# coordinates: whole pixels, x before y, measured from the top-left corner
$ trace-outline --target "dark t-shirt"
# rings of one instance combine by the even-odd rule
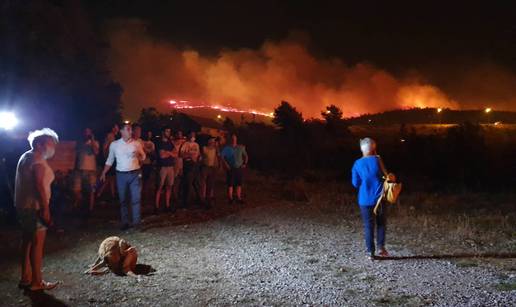
[[[164,141],[161,141],[158,146],[158,158],[159,166],[166,167],[170,166],[174,166],[175,160],[173,157],[163,158],[160,157],[159,152],[160,150],[171,151],[175,148],[174,147],[173,143],[168,140]]]

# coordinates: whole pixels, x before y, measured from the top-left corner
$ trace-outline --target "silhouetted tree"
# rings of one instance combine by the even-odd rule
[[[280,105],[274,110],[274,114],[273,123],[279,126],[284,130],[295,130],[301,128],[303,124],[303,118],[301,113],[287,101],[282,101]]]
[[[336,122],[342,120],[343,113],[341,109],[335,105],[331,105],[327,106],[325,111],[321,112],[321,114],[328,124],[329,123]]]
[[[346,122],[342,119],[343,114],[342,110],[334,104],[327,106],[325,111],[321,112],[321,116],[322,115],[326,122],[326,126],[328,131],[334,135],[341,134],[348,134],[348,129]]]

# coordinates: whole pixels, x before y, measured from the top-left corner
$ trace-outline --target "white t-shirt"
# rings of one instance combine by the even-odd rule
[[[140,162],[138,159],[138,153],[145,159],[146,155],[143,149],[141,142],[135,140],[131,138],[126,142],[121,138],[110,144],[108,157],[106,161],[106,165],[113,165],[115,158],[117,163],[116,168],[117,171],[126,172],[140,169]]]
[[[39,164],[43,166],[45,171],[44,173],[43,182],[47,197],[46,201],[49,202],[51,193],[51,184],[55,178],[53,170],[50,167],[45,159],[36,157],[32,150],[26,152],[21,156],[17,166],[15,184],[15,207],[19,209],[30,209],[39,210],[41,206],[41,199],[36,186],[36,180],[34,170],[34,165]]]
[[[91,140],[86,143],[79,143],[77,151],[78,154],[77,169],[81,170],[92,171],[96,171],[97,167],[96,166],[96,156],[93,149],[93,146],[99,148],[99,143],[95,140]]]

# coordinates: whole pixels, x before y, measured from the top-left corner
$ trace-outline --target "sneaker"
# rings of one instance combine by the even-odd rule
[[[367,252],[366,255],[366,259],[371,261],[375,260],[375,254],[373,253]]]
[[[381,248],[379,254],[380,257],[389,257],[389,253],[388,252],[385,248]]]

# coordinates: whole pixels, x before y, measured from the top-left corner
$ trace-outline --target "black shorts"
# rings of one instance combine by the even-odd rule
[[[243,169],[241,168],[231,168],[227,173],[227,183],[228,187],[233,187],[242,186],[243,180]]]

